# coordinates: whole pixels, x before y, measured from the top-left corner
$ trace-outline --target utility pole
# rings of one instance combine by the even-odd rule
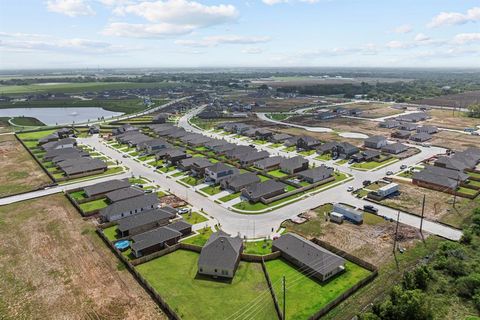
[[[453,203],[453,208],[455,208],[456,202],[457,192],[455,189]],[[459,185],[460,176],[458,173],[457,178],[457,189]]]
[[[286,320],[286,280],[284,275],[283,278],[283,320]]]
[[[397,268],[398,270],[399,268],[398,262],[396,256],[397,239],[398,231],[399,221],[400,211],[398,211],[397,215],[397,219],[395,231],[394,241],[393,252]]]
[[[420,232],[422,236],[423,239],[423,231],[422,231],[424,215],[425,206],[425,202],[426,198],[425,193],[423,197],[422,210],[421,217],[420,228]]]

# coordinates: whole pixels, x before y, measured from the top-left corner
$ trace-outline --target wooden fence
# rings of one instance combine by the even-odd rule
[[[261,266],[266,279],[269,290],[272,297],[277,315],[280,320],[282,320],[285,318],[284,317],[278,303],[278,300],[275,292],[265,264],[264,260],[262,258],[261,262]]]

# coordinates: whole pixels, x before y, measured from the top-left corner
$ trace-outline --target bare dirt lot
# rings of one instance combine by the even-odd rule
[[[426,124],[434,125],[440,127],[453,129],[462,130],[468,127],[474,127],[480,124],[480,119],[470,118],[463,112],[448,110],[433,109],[428,111],[428,113],[431,117],[431,119],[427,120]]]
[[[365,102],[357,102],[359,103],[349,104],[344,106],[344,108],[349,109],[359,109],[363,111],[360,117],[373,119],[383,117],[391,116],[403,113],[403,110],[400,110],[392,108],[392,104],[385,103]]]
[[[253,111],[262,112],[281,112],[288,111],[299,108],[304,107],[308,107],[314,103],[318,106],[318,99],[304,97],[294,98],[286,98],[256,97],[251,97],[246,95],[235,97],[235,99],[246,104],[257,103],[260,105],[266,105],[262,107],[255,107]]]
[[[461,150],[465,149],[469,147],[478,147],[480,144],[480,137],[462,133],[458,132],[446,131],[441,131],[438,133],[434,134],[432,139],[428,142],[434,145],[438,145],[447,148],[455,150]]]
[[[327,205],[316,209],[308,213],[309,221],[303,224],[298,225],[288,221],[284,222],[284,226],[289,231],[295,232],[309,238],[316,237],[325,241],[332,245],[378,266],[383,264],[391,260],[393,244],[393,238],[395,231],[395,223],[389,222],[379,217],[370,214],[366,214],[364,223],[358,226],[348,222],[341,224],[325,221],[324,213],[331,210]],[[414,245],[419,238],[418,232],[413,228],[404,225],[400,225],[398,243],[400,247],[408,249]]]
[[[0,161],[1,165],[0,180],[0,196],[5,196],[35,189],[44,185],[51,183],[50,179],[42,170],[36,162],[20,143],[16,139],[14,135],[0,135]]]
[[[0,207],[0,318],[5,319],[167,319],[142,287],[137,282],[96,234],[91,221],[84,221],[63,195],[56,195]]]
[[[478,103],[480,99],[480,91],[472,91],[464,93],[446,95],[434,98],[425,99],[414,101],[414,103],[435,106],[456,107],[465,108],[474,103]]]

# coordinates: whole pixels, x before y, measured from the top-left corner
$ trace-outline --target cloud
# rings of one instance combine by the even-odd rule
[[[84,16],[88,16],[95,15],[95,11],[91,7],[85,0],[50,0],[46,2],[48,11],[66,15],[70,17]]]
[[[285,3],[300,2],[313,4],[314,3],[320,2],[322,0],[262,0],[262,1],[264,4],[272,6],[273,5]]]
[[[480,42],[480,33],[460,33],[462,34],[458,34],[454,37],[453,42],[459,44],[464,44],[474,42]]]
[[[141,48],[129,48],[124,46],[114,45],[107,42],[87,39],[77,38],[68,39],[55,37],[48,35],[18,33],[0,33],[0,48],[9,50],[30,51],[43,51],[66,52],[71,52],[85,54],[101,54],[110,53],[108,54],[123,52],[129,50],[135,50]]]
[[[221,35],[215,36],[205,37],[199,40],[179,40],[175,41],[175,44],[192,47],[214,47],[223,44],[251,44],[264,43],[270,41],[270,37],[253,37],[234,35]]]
[[[452,12],[443,12],[433,18],[427,26],[433,28],[450,25],[459,25],[464,24],[469,22],[473,22],[480,21],[480,7],[476,7],[469,9],[466,13]]]
[[[404,24],[404,25],[399,26],[394,29],[393,31],[394,33],[403,34],[409,33],[413,31],[413,30],[412,26],[408,24]]]
[[[419,33],[415,36],[414,41],[419,42],[423,42],[431,40],[431,38],[426,35],[422,33]]]
[[[183,25],[192,25],[200,27],[222,24],[236,20],[239,14],[235,6],[228,4],[221,4],[208,6],[194,1],[182,0],[164,0],[166,1],[145,2],[119,7],[114,11],[119,15],[132,14],[146,19],[151,22],[156,22],[169,23]]]
[[[191,25],[179,25],[167,23],[149,24],[135,24],[119,22],[117,23],[110,23],[102,32],[103,35],[110,36],[124,37],[139,38],[162,38],[170,36],[181,35],[187,34],[191,32],[198,27]]]
[[[242,53],[249,54],[259,54],[263,53],[263,50],[261,48],[255,47],[248,47],[250,48],[246,48],[242,50]]]

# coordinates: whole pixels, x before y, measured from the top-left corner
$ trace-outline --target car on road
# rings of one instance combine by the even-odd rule
[[[348,192],[350,192],[354,191],[354,187],[353,186],[349,186],[347,189]]]
[[[153,193],[153,190],[152,189],[148,189],[148,190],[143,191],[146,193]]]
[[[407,165],[404,164],[400,166],[400,169],[403,170],[407,168]]]
[[[378,213],[378,208],[377,208],[372,205],[364,205],[363,209],[365,212],[374,213],[374,214]]]
[[[364,187],[365,187],[371,184],[371,180],[364,180],[362,183]]]
[[[478,136],[480,135],[480,133],[478,132],[471,132],[471,135]]]
[[[395,174],[392,172],[394,171],[387,171],[386,174],[388,176]]]
[[[124,154],[122,157],[124,158],[128,158],[128,155]]]
[[[256,146],[252,144],[248,145],[252,148],[256,148]]]
[[[350,159],[348,162],[348,164],[352,164],[356,161],[354,159]]]
[[[181,208],[176,211],[180,214],[186,214],[190,212],[192,210],[189,208]]]
[[[156,169],[160,169],[163,168],[163,165],[160,165],[156,166]]]

